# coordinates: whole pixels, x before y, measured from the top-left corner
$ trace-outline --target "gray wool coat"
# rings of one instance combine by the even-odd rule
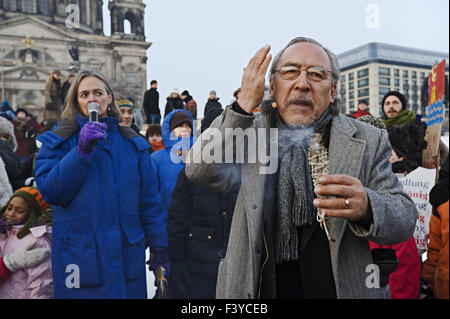
[[[349,118],[343,115],[337,115],[332,121],[329,150],[329,174],[345,174],[359,179],[366,190],[373,216],[369,230],[342,218],[328,218],[327,222],[331,237],[336,241],[329,241],[329,247],[337,295],[339,299],[376,298],[390,298],[389,286],[377,288],[373,285],[376,274],[372,257],[369,247],[369,241],[388,245],[406,241],[412,236],[415,227],[417,211],[413,202],[403,190],[397,178],[392,172],[390,161],[391,147],[386,131]],[[263,108],[261,114],[256,116],[244,116],[227,107],[224,111],[201,136],[190,151],[186,172],[187,177],[194,182],[217,191],[229,191],[237,182],[241,185],[235,209],[226,256],[220,261],[216,297],[239,299],[256,298],[260,296],[262,272],[265,262],[261,256],[268,254],[267,243],[263,230],[264,222],[263,201],[265,182],[268,175],[260,174],[262,160],[255,163],[221,163],[202,161],[202,148],[207,147],[209,153],[215,147],[225,153],[233,151],[236,146],[225,142],[227,132],[224,128],[265,128],[268,133],[270,126],[271,108]],[[267,148],[269,146],[267,137],[265,142],[259,142]]]

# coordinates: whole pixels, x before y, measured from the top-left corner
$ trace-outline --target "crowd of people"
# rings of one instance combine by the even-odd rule
[[[448,149],[441,147],[441,171],[429,199],[433,209],[430,226],[428,259],[423,263],[413,236],[417,215],[416,207],[394,174],[411,172],[422,165],[422,154],[427,145],[425,140],[426,124],[421,117],[410,110],[403,95],[395,91],[388,92],[381,102],[383,117],[378,118],[369,113],[368,101],[361,100],[357,111],[346,116],[340,113],[339,99],[335,95],[340,74],[336,56],[316,40],[296,37],[272,59],[269,46],[262,47],[249,61],[232,104],[223,109],[215,90],[210,91],[200,129],[201,137],[194,141],[197,103],[188,90],[170,92],[164,110],[159,105],[158,81],[152,80],[140,108],[132,97],[117,97],[103,74],[92,69],[69,75],[63,84],[61,71],[53,70],[45,87],[44,121],[40,122],[24,108],[13,108],[8,101],[3,101],[0,113],[0,298],[147,298],[146,269],[161,274],[168,287],[158,287],[157,298],[229,298],[331,299],[362,298],[416,299],[426,296],[448,299]],[[278,130],[276,173],[261,174],[262,163],[236,160],[237,138],[228,140],[226,131],[230,129]],[[367,286],[367,265],[376,264],[380,275],[375,286]],[[233,153],[233,161],[212,162],[205,159],[205,149],[218,151],[219,159]],[[88,104],[98,103],[98,121],[90,121]],[[270,100],[264,100],[266,70],[270,73]],[[257,141],[267,155],[273,142]],[[311,156],[313,151],[322,154],[318,161]],[[146,260],[146,249],[151,250],[150,258]]]

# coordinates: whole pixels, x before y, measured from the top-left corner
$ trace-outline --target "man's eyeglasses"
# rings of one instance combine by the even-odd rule
[[[300,75],[302,71],[306,71],[308,80],[316,82],[322,81],[328,78],[328,74],[333,72],[329,71],[322,67],[313,66],[309,67],[305,70],[302,70],[294,66],[285,66],[278,70],[275,70],[275,72],[279,72],[281,78],[285,80],[296,80]]]

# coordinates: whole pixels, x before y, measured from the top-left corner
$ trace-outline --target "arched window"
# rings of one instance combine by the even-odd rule
[[[125,19],[124,22],[124,33],[127,34],[131,34],[131,22],[129,20]]]
[[[136,24],[135,17],[131,12],[127,12],[124,17],[124,27],[126,27],[128,23],[129,27],[128,31],[127,33],[127,29],[124,29],[124,33],[129,34],[136,34]]]
[[[37,0],[22,0],[22,11],[26,13],[31,13],[36,14],[37,12]]]

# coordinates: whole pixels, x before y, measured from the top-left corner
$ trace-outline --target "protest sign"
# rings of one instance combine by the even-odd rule
[[[429,224],[432,211],[432,207],[429,201],[429,194],[435,183],[436,173],[436,169],[427,169],[419,166],[418,168],[403,177],[399,176],[399,182],[403,185],[403,189],[410,197],[414,202],[418,213],[417,218],[416,227],[414,232],[414,236],[418,250],[420,255],[427,251],[427,246],[429,231]]]

